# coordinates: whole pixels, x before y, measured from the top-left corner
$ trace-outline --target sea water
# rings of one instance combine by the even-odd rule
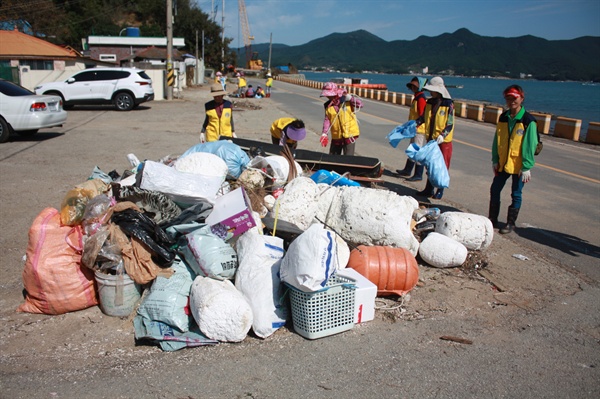
[[[465,77],[443,76],[446,86],[461,86],[461,88],[447,88],[454,100],[466,100],[501,106],[505,105],[502,95],[503,89],[512,84],[518,84],[524,89],[525,95],[524,105],[527,110],[582,120],[582,132],[586,131],[589,121],[600,122],[600,84],[592,84],[579,82],[547,81],[491,78],[487,77]],[[354,74],[300,71],[309,80],[325,82],[336,77],[346,77],[367,78],[371,84],[386,84],[389,91],[401,93],[413,93],[405,86],[414,76],[408,75],[376,74],[372,73]],[[432,78],[430,75],[417,75]]]

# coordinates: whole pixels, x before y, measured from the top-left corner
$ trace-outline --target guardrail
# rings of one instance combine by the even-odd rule
[[[489,105],[473,103],[469,103],[462,101],[455,101],[455,116],[480,122],[496,124],[503,110],[501,107]],[[410,106],[414,96],[411,94],[392,92],[385,90],[368,89],[352,87],[341,84],[337,85],[346,89],[350,93],[355,94],[363,98],[386,102],[399,105]],[[552,134],[555,137],[565,138],[574,141],[579,141],[581,130],[582,121],[579,119],[575,119],[558,116],[554,118],[555,122]],[[534,112],[529,112],[536,118],[537,122],[538,132],[546,135],[550,135],[552,119],[553,115],[544,113]],[[275,79],[285,82],[309,87],[321,90],[324,82],[320,82],[282,75],[277,75]],[[587,131],[584,142],[592,144],[600,144],[600,122],[590,122]]]

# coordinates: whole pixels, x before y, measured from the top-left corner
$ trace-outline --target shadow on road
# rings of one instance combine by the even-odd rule
[[[595,258],[600,258],[600,247],[589,243],[589,242],[578,237],[563,233],[534,227],[522,227],[515,230],[515,232],[521,237],[546,246],[557,249],[568,255],[573,256],[585,255],[594,257]]]
[[[11,135],[10,142],[40,142],[56,138],[64,135],[66,133],[56,132],[39,132],[32,136]]]

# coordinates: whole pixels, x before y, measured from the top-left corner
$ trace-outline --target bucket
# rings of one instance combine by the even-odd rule
[[[127,316],[132,312],[135,305],[141,296],[141,287],[132,280],[127,274],[118,275],[106,274],[96,270],[95,277],[98,286],[99,304],[103,313],[110,316],[122,317]]]

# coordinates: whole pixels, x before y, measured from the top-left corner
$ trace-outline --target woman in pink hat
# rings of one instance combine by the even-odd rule
[[[338,88],[336,84],[332,82],[325,82],[320,96],[329,98],[324,105],[325,115],[320,143],[325,148],[329,141],[328,133],[331,132],[331,144],[329,153],[336,155],[354,155],[355,149],[355,143],[360,134],[356,112],[361,109],[363,104],[360,98],[346,93],[346,91]]]

